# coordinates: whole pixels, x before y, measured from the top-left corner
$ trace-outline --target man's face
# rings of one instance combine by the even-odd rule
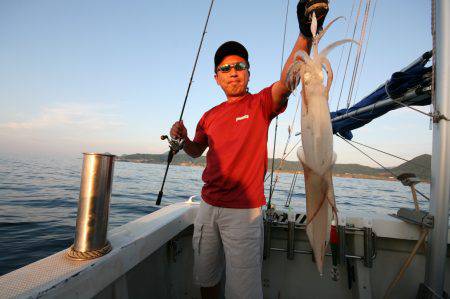
[[[220,85],[227,97],[233,96],[233,97],[245,95],[247,92],[247,87],[249,80],[249,70],[237,70],[233,67],[229,72],[222,72],[219,70],[215,75],[215,79],[218,85]],[[247,62],[242,57],[235,55],[230,55],[225,57],[219,65],[220,66],[228,64],[229,65],[233,65],[240,62]]]

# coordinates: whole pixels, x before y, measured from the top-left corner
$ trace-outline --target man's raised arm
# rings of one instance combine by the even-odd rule
[[[289,89],[286,85],[286,80],[288,69],[294,61],[294,56],[298,51],[302,50],[309,54],[310,52],[312,41],[311,42],[312,35],[310,29],[311,22],[308,15],[305,14],[313,5],[318,6],[316,5],[324,4],[321,9],[315,10],[319,29],[320,31],[328,10],[328,0],[300,0],[297,6],[297,16],[300,29],[300,33],[291,52],[284,65],[280,78],[280,80],[275,83],[272,88],[272,96],[276,109],[279,110],[285,105],[291,91]]]

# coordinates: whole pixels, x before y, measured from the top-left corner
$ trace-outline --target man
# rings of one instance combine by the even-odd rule
[[[192,157],[200,157],[208,146],[207,164],[202,176],[204,184],[202,191],[202,200],[194,226],[193,244],[194,252],[194,281],[201,286],[202,298],[218,298],[219,284],[224,267],[226,272],[225,298],[262,298],[261,270],[262,264],[263,226],[261,206],[265,204],[264,187],[264,178],[267,168],[267,138],[269,125],[273,118],[285,110],[290,92],[286,85],[286,75],[297,51],[302,50],[309,53],[311,44],[310,20],[304,13],[314,5],[327,4],[326,0],[302,0],[296,8],[301,32],[283,69],[280,80],[256,94],[250,94],[247,87],[250,75],[248,53],[244,46],[234,41],[227,42],[220,46],[215,54],[215,80],[225,93],[227,100],[205,113],[198,123],[194,140],[190,139],[182,121],[174,123],[170,133],[173,138],[184,139],[184,151]],[[327,5],[325,9],[317,10],[319,29],[322,24],[328,10]]]

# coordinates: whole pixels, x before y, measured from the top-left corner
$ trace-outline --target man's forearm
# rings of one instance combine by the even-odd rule
[[[274,102],[275,106],[277,110],[286,105],[286,102],[291,92],[289,88],[286,84],[286,79],[289,68],[294,61],[295,54],[300,50],[302,50],[308,53],[310,52],[311,45],[311,41],[300,34],[283,68],[281,75],[280,80],[273,85],[272,90],[272,95]]]
[[[206,148],[206,147],[199,144],[190,140],[189,138],[186,138],[184,142],[183,149],[190,157],[195,158],[200,157]]]
[[[294,61],[295,54],[299,51],[302,50],[309,54],[310,52],[311,47],[312,43],[310,39],[308,39],[302,35],[300,34],[296,41],[296,42],[284,66],[281,74],[280,81],[284,84],[286,84],[286,80],[287,72],[289,68]]]

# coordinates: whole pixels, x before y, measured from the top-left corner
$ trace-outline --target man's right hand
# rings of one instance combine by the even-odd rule
[[[311,24],[311,20],[309,15],[307,15],[307,12],[314,11],[316,15],[317,21],[317,32],[321,31],[326,16],[328,12],[328,0],[299,0],[297,7],[297,16],[301,33],[307,38],[311,38],[312,34],[310,28]]]
[[[187,139],[187,130],[184,125],[182,120],[174,123],[170,131],[170,134],[172,138],[177,139],[183,139],[183,140]]]

